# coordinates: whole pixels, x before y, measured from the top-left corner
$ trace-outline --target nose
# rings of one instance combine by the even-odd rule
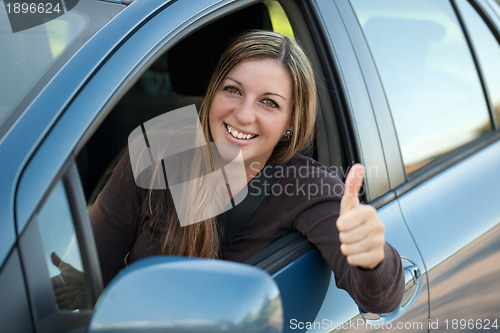
[[[245,98],[238,106],[235,111],[235,116],[238,122],[243,125],[253,123],[255,120],[255,108],[252,102],[246,99]]]

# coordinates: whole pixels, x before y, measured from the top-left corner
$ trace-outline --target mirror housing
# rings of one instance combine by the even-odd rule
[[[88,332],[122,332],[126,333],[139,332],[191,332],[233,332],[278,333],[283,331],[283,316],[281,299],[277,285],[267,273],[253,266],[221,260],[164,256],[147,258],[133,264],[121,272],[108,286],[98,300],[89,324]]]

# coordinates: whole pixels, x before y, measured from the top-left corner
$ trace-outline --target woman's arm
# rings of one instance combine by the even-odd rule
[[[99,258],[104,285],[107,285],[112,278],[117,274],[119,270],[125,266],[125,258],[135,241],[139,225],[142,200],[142,196],[135,184],[131,167],[130,157],[128,151],[121,159],[114,170],[110,178],[97,198],[90,212],[90,216]]]
[[[363,167],[358,165],[353,167],[347,178],[344,193],[338,193],[331,195],[318,196],[308,201],[308,206],[296,219],[295,228],[302,233],[315,245],[334,272],[337,286],[346,290],[361,308],[366,311],[380,313],[386,313],[395,310],[400,303],[404,292],[404,275],[401,260],[397,251],[384,240],[384,226],[373,207],[359,203],[358,194],[363,178]],[[310,179],[307,182],[317,182],[323,186],[328,182],[332,188],[339,185],[340,180],[329,177]]]

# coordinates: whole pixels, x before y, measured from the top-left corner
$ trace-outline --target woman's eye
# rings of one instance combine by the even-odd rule
[[[224,88],[224,90],[231,94],[238,94],[239,96],[240,92],[239,89],[233,86],[228,86]]]
[[[267,106],[273,108],[279,108],[279,106],[274,100],[266,98],[266,99],[263,100],[263,103]]]

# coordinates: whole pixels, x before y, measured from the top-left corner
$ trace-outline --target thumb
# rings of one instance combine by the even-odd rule
[[[64,261],[54,252],[52,252],[51,255],[51,259],[53,264],[61,270],[61,271],[67,268],[73,268],[71,265]]]
[[[51,255],[51,260],[53,264],[57,267],[59,267],[61,263],[61,258],[54,252],[52,252]]]
[[[359,204],[359,192],[361,188],[363,181],[365,170],[363,166],[359,163],[352,166],[346,178],[345,183],[345,188],[343,196],[341,200],[340,215],[346,213]]]

